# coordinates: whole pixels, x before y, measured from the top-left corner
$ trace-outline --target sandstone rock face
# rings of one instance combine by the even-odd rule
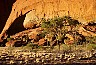
[[[34,11],[30,11],[28,14],[27,12],[23,25],[25,28],[33,28],[37,23],[38,18],[36,16]]]
[[[2,32],[1,31],[0,39],[3,35],[8,29],[14,21],[14,20],[20,16],[25,14],[31,11],[33,13],[27,14],[24,22],[24,24],[27,19],[29,22],[28,17],[29,19],[32,18],[37,18],[39,19],[43,17],[48,18],[53,18],[55,16],[59,16],[70,15],[70,16],[78,19],[91,20],[96,18],[96,0],[17,0],[13,5],[12,10],[8,19]],[[34,15],[29,15],[32,14]],[[26,28],[26,25],[25,26]]]

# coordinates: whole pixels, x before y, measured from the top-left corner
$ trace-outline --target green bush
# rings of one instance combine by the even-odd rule
[[[63,39],[64,41],[65,35],[65,34],[69,32],[67,28],[66,30],[66,26],[75,26],[80,23],[76,20],[71,18],[72,17],[66,16],[62,16],[64,17],[55,17],[51,19],[47,19],[47,20],[43,18],[42,18],[41,22],[42,21],[41,27],[45,29],[44,30],[43,33],[45,34],[43,34],[46,38],[48,42],[52,42],[54,40],[50,40],[48,39],[50,38],[54,38],[54,36],[56,40],[60,42],[61,40],[61,43]],[[47,35],[48,35],[48,36],[47,37]],[[58,43],[58,42],[57,41],[57,43]],[[48,38],[48,37],[49,37],[49,38]]]

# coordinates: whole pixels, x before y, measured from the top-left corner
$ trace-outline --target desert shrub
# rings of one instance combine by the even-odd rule
[[[54,40],[51,38],[55,38],[57,41],[58,44],[59,42],[62,43],[65,37],[66,33],[70,32],[69,31],[68,28],[65,28],[68,26],[76,28],[74,27],[76,26],[80,23],[76,20],[71,18],[72,17],[66,16],[62,16],[64,17],[55,17],[51,19],[47,19],[47,20],[43,18],[42,18],[41,22],[42,20],[41,27],[45,29],[44,30],[43,32],[45,37],[48,42],[52,42]],[[70,31],[72,31],[71,29]]]
[[[7,38],[7,41],[14,40],[13,38]]]
[[[28,47],[32,47],[30,48],[35,49],[39,47],[38,44],[30,43],[29,43],[25,46]]]
[[[96,36],[93,36],[91,37],[88,36],[84,38],[86,38],[86,43],[87,43],[94,44],[92,43],[96,44]]]
[[[86,44],[86,48],[89,50],[96,49],[96,44],[91,43],[87,43],[89,44]]]

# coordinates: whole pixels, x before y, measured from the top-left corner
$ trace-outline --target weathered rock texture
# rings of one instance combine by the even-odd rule
[[[8,31],[8,29],[14,21],[14,20],[20,16],[21,16],[31,11],[34,12],[34,15],[32,15],[29,17],[34,16],[35,16],[40,19],[41,18],[45,16],[47,18],[51,18],[55,16],[59,16],[70,15],[70,16],[75,18],[82,19],[91,20],[96,18],[96,0],[18,0],[13,4],[12,9],[12,10],[8,19],[2,32],[1,31],[0,39],[6,31],[7,29]]]
[[[25,30],[14,35],[10,36],[9,40],[6,44],[7,47],[11,47],[16,46],[16,47],[20,46],[25,45],[30,41],[30,43],[32,43],[40,45],[44,45],[45,41],[46,43],[45,39],[44,39],[38,35],[42,33],[41,32],[44,30],[40,27],[38,28],[33,29]],[[7,39],[8,41],[8,38]]]

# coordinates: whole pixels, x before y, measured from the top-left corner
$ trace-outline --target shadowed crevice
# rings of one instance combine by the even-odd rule
[[[17,18],[10,27],[7,32],[7,34],[10,35],[8,36],[13,35],[26,29],[24,28],[23,24],[26,14],[24,15],[23,15]]]

